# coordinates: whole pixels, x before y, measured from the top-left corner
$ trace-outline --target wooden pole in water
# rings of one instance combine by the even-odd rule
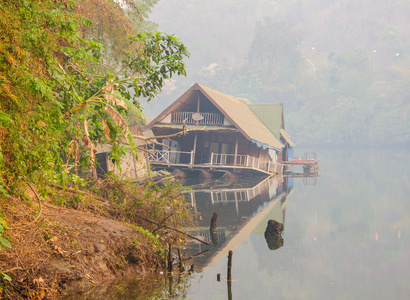
[[[231,249],[228,254],[228,258],[227,271],[227,280],[230,281],[232,280],[231,275],[232,259],[233,252]]]
[[[178,247],[177,252],[178,250],[179,267],[179,271],[181,274],[184,270],[182,259],[180,250]]]
[[[217,225],[217,216],[218,216],[217,212],[214,212],[212,217],[211,220],[210,227],[210,231],[216,231]]]
[[[214,212],[211,220],[210,227],[210,232],[211,240],[213,244],[215,247],[218,246],[217,228],[217,212]]]
[[[227,273],[228,273],[227,278],[228,298],[228,300],[232,300],[232,279],[231,275],[232,259],[233,252],[231,249],[228,254],[228,258]]]
[[[168,272],[171,273],[172,271],[173,266],[172,257],[172,245],[170,244],[169,243],[168,259]]]

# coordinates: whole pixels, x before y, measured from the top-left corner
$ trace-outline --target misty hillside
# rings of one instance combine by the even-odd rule
[[[191,56],[188,62],[188,78],[178,78],[167,86],[160,98],[149,102],[144,111],[147,116],[155,116],[178,97],[194,83],[198,82],[225,93],[247,98],[255,103],[284,102],[286,129],[298,144],[359,145],[402,145],[410,143],[410,1],[367,0],[320,0],[316,1],[300,0],[279,1],[249,0],[202,1],[194,0],[161,0],[154,8],[149,20],[158,23],[158,29],[178,37],[190,50]]]

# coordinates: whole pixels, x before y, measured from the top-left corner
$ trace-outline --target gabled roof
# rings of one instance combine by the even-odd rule
[[[277,149],[282,149],[284,146],[277,137],[276,138],[265,125],[252,111],[248,105],[249,101],[237,98],[233,96],[227,95],[198,84],[199,88],[203,91],[204,95],[227,117],[229,121],[237,127],[249,140],[253,140],[257,142],[262,143]]]
[[[233,125],[239,131],[250,141],[267,146],[279,150],[285,147],[276,136],[271,131],[251,109],[250,107],[252,106],[248,100],[237,98],[233,96],[227,95],[196,83],[187,91],[157,117],[146,126],[147,129],[151,128],[167,116],[171,112],[179,106],[197,91],[201,92]]]

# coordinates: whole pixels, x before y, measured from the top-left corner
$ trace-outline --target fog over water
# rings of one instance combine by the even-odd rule
[[[410,260],[407,254],[410,249],[410,220],[407,196],[410,191],[410,166],[407,161],[408,151],[350,151],[334,150],[319,150],[318,154],[321,158],[321,176],[315,180],[308,181],[301,178],[295,178],[292,190],[286,197],[284,227],[283,237],[285,245],[275,250],[270,250],[263,235],[254,230],[234,249],[233,266],[232,299],[270,299],[274,296],[283,299],[406,299],[409,289],[407,282]],[[226,276],[227,248],[224,255],[193,278],[187,299],[226,299],[228,292],[225,282],[216,282],[216,273]],[[268,218],[277,218],[274,209],[268,213]],[[217,205],[209,209],[218,211]]]
[[[410,182],[409,164],[410,124],[410,3],[406,1],[357,1],[353,0],[315,1],[300,0],[282,1],[181,1],[159,1],[149,18],[158,24],[158,29],[178,37],[190,49],[191,57],[187,62],[188,76],[175,78],[167,84],[161,96],[143,107],[147,116],[156,116],[196,82],[227,94],[249,99],[253,103],[283,103],[286,129],[296,144],[296,152],[303,156],[301,145],[310,147],[309,151],[316,151],[320,160],[320,177],[314,180],[295,178],[291,193],[286,189],[285,201],[274,207],[284,211],[283,246],[271,251],[263,234],[256,234],[253,229],[235,245],[233,260],[233,280],[229,289],[226,283],[226,253],[213,260],[235,234],[260,212],[274,202],[276,198],[266,197],[265,203],[215,204],[201,194],[196,198],[198,210],[209,218],[218,209],[232,212],[226,219],[234,220],[231,227],[227,226],[218,247],[211,246],[210,251],[198,260],[201,270],[187,279],[185,294],[190,299],[270,299],[274,296],[281,299],[406,299],[410,291],[407,282],[410,261],[408,257],[410,224],[408,201]],[[221,283],[216,280],[217,274],[222,274]]]
[[[174,101],[193,84],[197,82],[224,93],[249,99],[252,103],[284,103],[286,129],[297,144],[336,145],[408,145],[410,141],[410,71],[410,26],[409,21],[410,3],[406,1],[387,1],[383,0],[367,1],[348,0],[320,1],[295,0],[291,1],[218,1],[214,0],[208,1],[169,0],[157,2],[149,18],[158,24],[158,30],[175,35],[188,47],[192,57],[187,61],[188,71],[187,78],[178,77],[169,82],[161,96],[145,106],[144,113],[150,117],[156,116],[168,105]]]
[[[213,212],[218,212],[217,245],[194,244],[192,255],[202,250],[203,254],[187,265],[194,263],[196,272],[183,277],[176,276],[168,278],[164,275],[152,280],[141,281],[135,278],[123,279],[110,285],[96,285],[91,292],[82,292],[71,299],[102,299],[108,295],[115,299],[242,299],[266,300],[274,298],[285,299],[408,299],[410,270],[410,220],[409,211],[410,177],[409,150],[381,150],[316,149],[320,161],[320,176],[316,178],[296,178],[281,182],[280,178],[272,179],[260,192],[236,202],[229,196],[212,199],[205,187],[197,194],[196,203],[187,198],[187,204],[200,213],[203,220],[198,222],[198,228],[190,231],[209,235],[209,221]],[[277,247],[270,247],[264,233],[269,218],[284,223],[283,242]],[[229,250],[233,250],[231,285],[227,281],[227,257]],[[214,184],[212,188],[215,194],[224,187]],[[296,155],[301,156],[305,150],[298,149]],[[230,188],[238,190],[240,186],[229,184]],[[145,298],[143,291],[152,291]],[[243,184],[244,189],[248,189],[251,185]]]

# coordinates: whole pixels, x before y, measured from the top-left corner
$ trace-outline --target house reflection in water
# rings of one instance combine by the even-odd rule
[[[207,241],[212,240],[214,244],[207,246],[194,241],[191,242],[193,253],[209,250],[206,254],[194,261],[202,267],[211,265],[226,255],[227,251],[236,249],[251,234],[264,235],[267,228],[268,221],[272,220],[279,224],[285,224],[285,210],[287,197],[293,189],[293,178],[269,177],[258,181],[241,179],[237,181],[228,183],[215,182],[209,183],[204,182],[195,185],[191,185],[192,191],[185,194],[193,209],[200,214],[197,227],[189,232]],[[218,215],[216,237],[211,235],[209,227],[212,216],[215,211]],[[270,236],[266,246],[272,249],[276,249],[284,243],[278,236],[274,242]],[[217,243],[214,242],[217,237]]]

